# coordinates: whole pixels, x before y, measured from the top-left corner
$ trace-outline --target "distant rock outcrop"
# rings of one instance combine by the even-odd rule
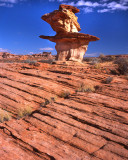
[[[0,59],[7,58],[12,58],[16,55],[6,52],[0,52]]]
[[[74,14],[79,12],[79,9],[75,7],[68,5],[66,5],[62,4],[61,6],[60,4],[59,10],[56,10],[48,14],[43,15],[42,18],[45,21],[50,24],[53,29],[57,34],[54,36],[47,36],[41,35],[40,38],[47,39],[51,41],[56,43],[56,45],[55,47],[57,51],[57,60],[63,61],[70,60],[75,61],[79,61],[81,62],[85,53],[87,50],[88,45],[90,41],[95,41],[100,39],[96,37],[91,35],[80,33],[79,32],[81,29],[79,24],[77,21],[78,18]]]

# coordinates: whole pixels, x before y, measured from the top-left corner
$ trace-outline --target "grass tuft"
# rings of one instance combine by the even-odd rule
[[[68,99],[70,95],[70,92],[68,91],[62,91],[59,95],[59,97],[63,98]]]
[[[6,121],[9,121],[11,118],[11,116],[7,111],[0,109],[0,122],[4,123],[2,122]]]
[[[100,69],[101,68],[101,64],[99,63],[98,63],[94,65],[95,70],[96,69]]]
[[[47,99],[45,99],[45,102],[41,103],[41,107],[43,107],[49,104],[51,104],[55,102],[57,98],[57,96],[53,96],[55,97],[51,97]]]
[[[93,84],[89,83],[82,83],[84,82],[80,83],[80,84],[77,90],[75,91],[78,92],[94,92],[95,90],[95,86]]]
[[[32,107],[30,106],[26,106],[26,108],[20,108],[18,111],[18,117],[21,118],[25,116],[27,116],[31,114],[32,112]]]

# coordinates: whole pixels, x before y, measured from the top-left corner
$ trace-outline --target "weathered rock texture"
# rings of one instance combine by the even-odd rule
[[[100,39],[96,37],[86,34],[79,33],[79,32],[81,29],[79,24],[77,21],[77,17],[74,15],[80,11],[77,8],[69,5],[60,5],[59,10],[56,10],[48,14],[43,15],[42,18],[45,21],[50,24],[54,31],[57,33],[56,36],[45,36],[41,35],[40,38],[47,39],[48,39],[51,41],[56,43],[57,56],[57,60],[63,61],[70,60],[75,61],[79,61],[81,62],[85,53],[87,50],[88,45],[90,41],[95,41]]]
[[[109,75],[105,73],[112,66],[105,66],[102,71],[98,69],[90,69],[90,66],[67,66],[43,64],[39,67],[34,68],[30,65],[21,63],[13,64],[0,63],[0,108],[7,111],[12,115],[12,119],[8,122],[0,123],[0,160],[127,160],[128,158],[128,81],[123,77],[115,75],[110,75],[113,77],[113,81],[109,84],[102,83]],[[95,92],[75,92],[78,88],[81,82],[87,82],[100,86]],[[42,105],[45,99],[59,95],[62,90],[68,90],[71,94],[68,99],[58,98],[52,103],[45,106]],[[30,105],[33,109],[32,115],[20,119],[17,119],[17,110]]]

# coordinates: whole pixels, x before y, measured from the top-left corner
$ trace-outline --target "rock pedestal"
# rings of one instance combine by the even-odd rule
[[[62,61],[66,61],[70,60],[73,61],[77,61],[81,62],[85,53],[87,50],[88,45],[90,41],[95,41],[100,39],[96,37],[91,35],[80,33],[79,32],[81,29],[79,23],[77,22],[77,18],[74,14],[79,12],[79,9],[75,7],[68,5],[62,5],[64,4],[60,5],[59,10],[56,10],[48,14],[43,15],[42,18],[45,21],[50,24],[53,29],[56,33],[56,35],[54,36],[47,36],[41,35],[40,38],[47,39],[51,41],[56,43],[56,45],[55,47],[57,51],[57,60]]]

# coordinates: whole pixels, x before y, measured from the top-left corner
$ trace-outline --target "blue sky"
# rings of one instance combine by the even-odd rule
[[[6,51],[10,52],[14,54],[28,54],[37,53],[45,51],[50,51],[54,54],[56,54],[55,43],[45,40],[41,39],[37,36],[42,35],[55,35],[55,33],[50,26],[50,25],[41,19],[41,16],[47,13],[51,12],[56,9],[58,9],[59,5],[63,3],[68,4],[74,5],[80,9],[80,13],[76,14],[82,30],[79,32],[93,35],[98,37],[101,39],[98,41],[89,43],[88,51],[86,53],[87,56],[99,56],[99,54],[104,53],[105,55],[118,54],[128,54],[128,0],[96,0],[92,1],[78,0],[0,0],[0,51]]]

